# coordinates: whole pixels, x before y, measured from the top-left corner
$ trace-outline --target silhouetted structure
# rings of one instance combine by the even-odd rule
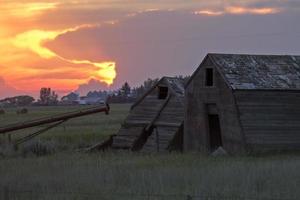
[[[211,152],[221,146],[229,153],[235,153],[248,151],[283,150],[300,150],[300,56],[248,55],[208,54],[198,68],[186,85],[184,146],[184,150],[189,151],[196,151]]]
[[[140,151],[149,152],[178,150],[182,150],[183,125],[184,111],[184,87],[183,80],[175,78],[164,77],[160,80],[140,98],[133,104],[130,111],[121,128],[116,135],[112,136],[109,140],[94,146],[89,150],[99,150],[107,148],[120,149],[126,149],[134,151]]]

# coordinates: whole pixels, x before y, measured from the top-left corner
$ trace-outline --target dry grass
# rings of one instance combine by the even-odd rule
[[[223,195],[229,199],[245,198],[254,199],[300,199],[300,193],[300,159],[299,155],[264,157],[226,157],[218,158],[206,157],[199,154],[148,155],[124,153],[102,153],[100,154],[58,154],[46,157],[34,157],[23,159],[17,158],[1,160],[0,171],[0,185],[9,187],[12,197],[23,199],[137,199],[186,199],[186,195],[204,196],[213,196],[221,200]],[[22,191],[25,193],[19,193],[15,191]]]

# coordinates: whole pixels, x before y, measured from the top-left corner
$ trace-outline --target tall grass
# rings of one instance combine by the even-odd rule
[[[127,152],[112,152],[93,154],[70,153],[69,151],[60,151],[60,148],[72,149],[96,143],[117,131],[128,112],[129,105],[115,105],[111,106],[112,110],[110,115],[97,114],[71,120],[65,124],[65,131],[63,125],[37,137],[38,142],[27,143],[23,147],[24,152],[38,152],[49,156],[37,157],[30,154],[26,156],[2,156],[0,150],[0,199],[31,199],[53,200],[70,199],[160,199],[188,199],[188,195],[194,199],[213,199],[217,200],[228,199],[271,199],[300,199],[300,155],[284,155],[257,157],[207,157],[200,154],[167,154],[163,155],[135,154]],[[77,110],[81,107],[35,107],[29,109],[29,115],[16,115],[14,109],[6,110],[7,114],[0,116],[0,126],[15,122],[42,117],[67,111]],[[23,131],[19,131],[13,138],[13,140],[27,133]],[[6,138],[0,136],[0,148],[4,147],[3,142]],[[31,132],[39,129],[34,127]]]
[[[187,195],[196,196],[212,196],[216,199],[238,199],[300,199],[300,193],[300,159],[299,155],[264,157],[222,157],[216,158],[208,157],[198,154],[183,154],[149,155],[125,153],[102,153],[100,154],[58,154],[46,157],[21,159],[17,158],[1,160],[0,171],[0,187],[9,187],[11,191],[28,191],[31,195],[28,199],[186,199]],[[14,197],[19,195],[21,199],[26,199],[28,193],[15,193]]]
[[[104,113],[100,113],[69,120],[65,123],[37,137],[38,140],[54,142],[60,150],[63,149],[72,149],[92,145],[106,138],[110,135],[116,133],[128,113],[130,104],[111,104],[111,111],[109,115],[105,115]],[[28,107],[29,113],[25,115],[17,115],[16,112],[17,108],[8,108],[5,115],[0,115],[0,127],[10,124],[54,115],[87,108],[89,106],[45,106],[43,107]],[[47,124],[39,127],[35,127],[28,129],[14,132],[12,139],[16,139],[39,130],[47,126]],[[0,135],[0,144],[7,139]]]

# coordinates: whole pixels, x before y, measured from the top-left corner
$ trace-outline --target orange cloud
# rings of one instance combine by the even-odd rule
[[[116,63],[113,61],[101,61],[97,62],[84,59],[66,58],[58,54],[54,51],[46,47],[45,43],[53,41],[58,37],[69,32],[74,32],[80,29],[100,26],[97,24],[87,24],[76,26],[72,28],[63,28],[59,30],[55,29],[49,30],[48,22],[44,24],[39,20],[48,13],[50,13],[66,4],[73,3],[65,1],[64,3],[53,1],[31,1],[23,2],[14,0],[3,3],[0,2],[0,47],[0,62],[2,65],[0,68],[0,75],[5,77],[7,83],[18,89],[30,91],[37,90],[41,87],[46,86],[64,90],[73,90],[77,88],[79,84],[85,83],[92,79],[97,79],[108,85],[112,84],[116,76]],[[110,21],[106,23],[116,23],[116,21]],[[72,26],[65,23],[64,27]]]
[[[243,7],[233,6],[231,7],[227,7],[225,10],[225,12],[232,14],[254,14],[261,15],[274,14],[279,12],[279,9],[275,8],[266,7],[262,8],[251,8]]]
[[[51,31],[33,30],[23,33],[19,34],[15,37],[11,39],[12,44],[19,49],[23,49],[32,51],[38,55],[42,58],[47,59],[54,58],[56,57],[64,61],[72,64],[81,65],[90,65],[94,67],[94,71],[90,73],[87,79],[95,78],[100,80],[108,84],[108,85],[112,84],[116,76],[116,72],[115,70],[116,66],[115,62],[111,61],[107,62],[94,62],[87,60],[68,59],[61,56],[57,54],[43,45],[46,42],[52,41],[60,35],[80,29],[81,28],[94,27],[98,25],[83,25],[78,27],[57,31]]]
[[[280,12],[280,9],[276,8],[267,7],[261,8],[253,8],[234,6],[228,6],[230,7],[226,7],[225,9],[221,11],[213,10],[208,10],[210,9],[204,10],[194,11],[193,13],[197,15],[201,15],[216,16],[227,14],[240,15],[246,14],[263,15],[274,14]]]
[[[0,4],[1,15],[11,16],[20,17],[30,17],[41,14],[46,11],[49,10],[54,9],[60,4],[57,2],[11,2],[7,2],[4,4]]]

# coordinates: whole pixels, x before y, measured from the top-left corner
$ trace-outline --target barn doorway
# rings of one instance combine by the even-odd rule
[[[218,147],[222,146],[222,140],[220,124],[219,115],[215,114],[208,114],[208,118],[209,132],[209,137],[210,149],[212,152],[216,150]]]

